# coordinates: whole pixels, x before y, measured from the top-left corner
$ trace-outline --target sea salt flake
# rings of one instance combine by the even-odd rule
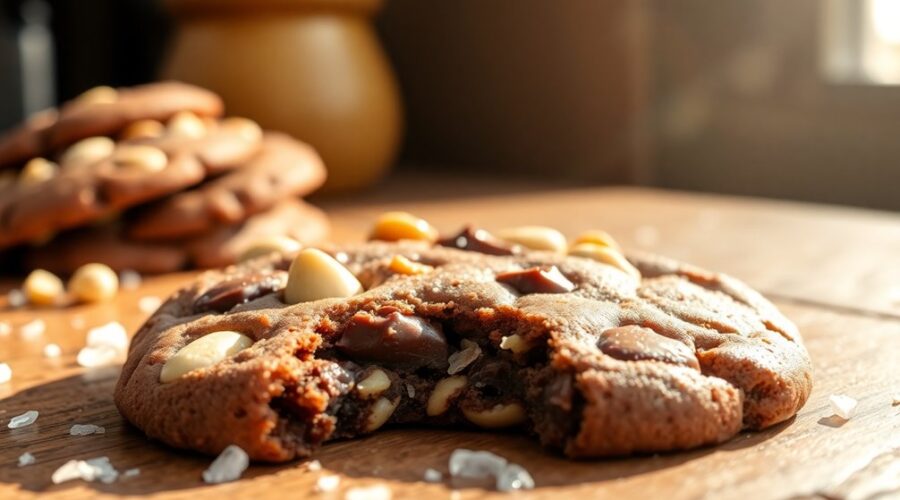
[[[132,468],[126,470],[122,473],[122,477],[125,478],[130,478],[138,476],[140,473],[140,469],[138,468]]]
[[[490,452],[484,451],[474,451],[466,449],[457,449],[452,452],[449,461],[449,470],[451,475],[455,477],[477,479],[481,479],[491,477],[496,477],[501,473],[508,463],[506,459]]]
[[[443,477],[442,473],[434,468],[429,468],[425,470],[423,477],[424,477],[424,481],[434,483],[442,481]]]
[[[340,476],[334,475],[326,475],[318,478],[314,490],[319,493],[325,493],[335,491],[338,487],[341,480]]]
[[[25,294],[19,289],[13,289],[8,292],[7,297],[8,305],[13,308],[19,308],[25,305],[27,301]]]
[[[376,486],[364,487],[357,487],[349,489],[344,496],[344,500],[390,500],[392,497],[392,492],[389,487],[382,485],[374,485]]]
[[[462,349],[450,355],[448,359],[449,365],[447,372],[448,374],[453,375],[461,371],[476,360],[481,354],[481,349],[478,344],[467,339],[463,339],[461,342]]]
[[[90,482],[98,480],[106,484],[114,482],[118,477],[119,473],[110,463],[108,457],[104,456],[86,460],[70,460],[56,470],[51,477],[53,483],[58,484],[72,480],[81,479]]]
[[[24,413],[20,415],[11,418],[8,424],[8,429],[16,429],[28,426],[34,423],[37,419],[39,415],[39,412],[35,410],[29,410]]]
[[[123,270],[119,275],[119,282],[120,286],[124,289],[134,289],[140,286],[142,282],[142,278],[140,274],[136,271],[132,270]]]
[[[12,327],[9,322],[4,321],[0,321],[0,336],[4,337],[9,335],[12,331]]]
[[[244,471],[249,467],[249,458],[246,452],[236,445],[228,445],[221,453],[202,474],[203,480],[207,483],[213,484],[233,481],[239,479]]]
[[[162,303],[162,298],[155,296],[146,296],[139,299],[138,304],[139,309],[144,313],[149,314],[155,312],[159,307]]]
[[[19,330],[20,335],[26,340],[33,340],[43,335],[46,328],[45,322],[41,319],[35,319],[22,325]]]
[[[92,424],[74,424],[70,429],[70,435],[75,436],[82,436],[94,434],[105,434],[105,427],[99,426]]]
[[[58,358],[61,354],[61,349],[59,345],[54,343],[46,345],[43,349],[43,353],[44,357],[49,358]]]
[[[96,367],[105,366],[121,360],[127,352],[128,338],[124,326],[117,322],[111,322],[89,330],[86,339],[86,346],[79,351],[76,359],[79,365],[85,367]]]
[[[845,420],[852,418],[856,412],[856,409],[858,405],[858,401],[851,397],[844,395],[831,395],[829,398],[830,405],[834,413]]]
[[[305,464],[305,470],[310,471],[314,472],[322,470],[322,466],[320,462],[317,460],[313,460]]]
[[[508,491],[528,489],[533,489],[535,486],[534,480],[527,470],[517,464],[508,464],[500,474],[496,477],[496,489],[499,491]]]
[[[34,455],[29,452],[26,452],[18,457],[18,467],[22,467],[30,465],[36,462]]]
[[[97,347],[86,347],[81,349],[78,354],[76,360],[80,366],[90,368],[106,366],[114,363],[119,356],[119,351],[107,346],[101,346]]]
[[[12,370],[10,366],[6,363],[0,363],[0,384],[6,383],[10,381],[12,376]]]

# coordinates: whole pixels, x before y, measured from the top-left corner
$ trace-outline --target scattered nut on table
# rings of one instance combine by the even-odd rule
[[[79,301],[88,302],[99,302],[111,300],[115,297],[118,291],[118,276],[109,266],[99,263],[89,263],[78,268],[70,279],[68,285],[69,292]]]

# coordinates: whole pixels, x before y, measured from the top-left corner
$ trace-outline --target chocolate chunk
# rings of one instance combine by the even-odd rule
[[[461,232],[454,236],[438,240],[438,244],[442,246],[483,253],[493,255],[512,255],[519,252],[519,248],[497,238],[486,231],[481,229],[476,229],[470,226],[466,226]]]
[[[395,311],[382,317],[364,313],[358,313],[351,318],[349,323],[341,333],[341,337],[335,345],[345,355],[355,360],[376,362],[388,367],[413,370],[424,367],[442,370],[447,368],[448,347],[446,339],[439,326],[417,316],[407,316]]]
[[[613,358],[625,361],[652,360],[691,367],[699,370],[699,364],[697,358],[689,347],[679,341],[657,334],[653,330],[635,325],[630,325],[606,330],[601,333],[598,346],[603,353]]]
[[[543,269],[539,267],[535,267],[524,270],[501,273],[496,276],[496,280],[501,283],[507,284],[522,294],[539,293],[563,293],[570,292],[575,289],[575,285],[567,278],[562,274],[556,266],[552,266],[548,269]]]
[[[284,273],[276,273],[265,275],[256,273],[228,280],[210,289],[196,299],[194,303],[195,312],[215,311],[220,312],[226,312],[234,307],[280,289],[284,286]]]

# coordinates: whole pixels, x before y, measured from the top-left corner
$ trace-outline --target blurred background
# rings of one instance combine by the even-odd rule
[[[566,0],[458,0],[454,2],[351,0],[4,0],[0,28],[0,129],[12,126],[28,115],[102,84],[124,86],[171,76],[203,85],[223,94],[230,111],[291,132],[319,148],[331,170],[333,189],[361,189],[375,181],[384,163],[400,174],[414,170],[522,177],[563,184],[631,184],[812,201],[900,210],[900,0],[748,0],[725,2],[710,0]],[[374,163],[372,175],[357,175],[353,168],[371,158]]]

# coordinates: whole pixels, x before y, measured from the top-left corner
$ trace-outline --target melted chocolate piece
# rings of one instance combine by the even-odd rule
[[[565,293],[570,292],[575,289],[575,285],[567,278],[562,274],[556,266],[552,266],[546,270],[539,267],[535,267],[524,270],[501,273],[496,276],[496,281],[506,284],[510,286],[522,294],[539,293]]]
[[[442,370],[447,368],[448,347],[446,339],[439,325],[435,325],[423,318],[415,316],[406,316],[396,311],[380,311],[389,313],[384,317],[362,313],[358,313],[352,317],[335,345],[340,352],[354,360],[375,362],[388,367],[413,370],[421,368],[429,368]]]
[[[691,348],[676,340],[657,334],[653,330],[635,325],[630,325],[606,330],[600,334],[598,346],[603,353],[613,358],[624,361],[647,360],[652,360],[691,367],[699,370],[699,363]]]
[[[225,313],[237,305],[242,304],[278,290],[284,286],[284,273],[276,273],[265,275],[256,273],[232,279],[210,289],[196,299],[194,303],[194,312],[215,311]]]
[[[512,255],[519,252],[519,248],[508,243],[492,235],[487,231],[480,229],[476,229],[470,226],[466,226],[461,232],[454,236],[439,240],[437,243],[442,246],[483,253],[493,255]]]

